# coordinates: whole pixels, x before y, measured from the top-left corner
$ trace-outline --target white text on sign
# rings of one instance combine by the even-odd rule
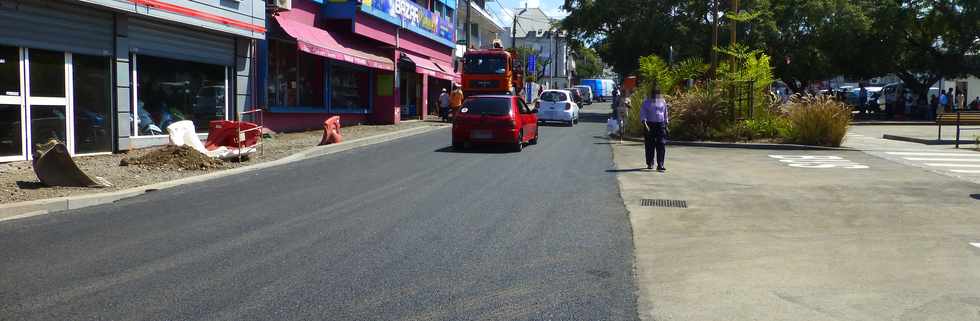
[[[769,155],[769,157],[777,159],[791,167],[804,168],[828,169],[832,168],[851,169],[867,169],[869,166],[851,161],[838,156],[808,155]]]

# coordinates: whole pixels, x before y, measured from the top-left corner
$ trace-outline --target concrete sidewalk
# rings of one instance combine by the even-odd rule
[[[644,166],[642,143],[612,144],[623,199],[630,213],[636,251],[639,316],[648,320],[975,320],[980,306],[980,249],[969,244],[980,240],[980,218],[975,214],[980,206],[980,186],[881,158],[859,151],[835,150],[787,151],[668,146],[667,173],[638,170]],[[823,169],[790,167],[769,155],[835,156],[868,167],[859,169]],[[666,208],[642,206],[642,199],[686,200],[688,208]]]
[[[941,133],[937,125],[856,125],[851,127],[849,132],[877,138],[881,138],[930,145],[951,145],[955,143],[956,139],[956,126],[942,126]],[[960,139],[961,148],[975,148],[976,137],[980,137],[980,126],[961,126]]]

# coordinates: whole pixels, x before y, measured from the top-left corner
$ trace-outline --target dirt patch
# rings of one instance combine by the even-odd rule
[[[124,159],[147,159],[146,155],[160,149],[159,147],[133,150],[126,153],[77,157],[73,159],[81,170],[91,177],[102,177],[112,183],[112,187],[99,189],[74,187],[47,187],[40,184],[29,161],[23,161],[0,163],[0,204],[49,198],[96,193],[126,189],[188,177],[280,159],[316,146],[320,141],[322,130],[275,134],[263,140],[263,146],[245,162],[223,162],[221,167],[196,166],[152,166],[140,165],[120,166]],[[411,128],[446,125],[420,121],[404,122],[397,125],[363,125],[343,127],[341,131],[345,141]]]
[[[119,166],[138,166],[146,168],[165,169],[194,170],[204,170],[220,168],[224,166],[224,162],[220,160],[212,158],[188,146],[176,146],[170,145],[159,148],[156,148],[145,154],[138,157],[123,158],[120,162]]]

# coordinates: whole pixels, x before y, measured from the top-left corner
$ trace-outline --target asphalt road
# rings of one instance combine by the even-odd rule
[[[633,320],[637,318],[630,223],[619,193],[609,147],[595,137],[604,131],[602,117],[573,127],[544,127],[540,144],[514,154],[487,148],[459,154],[450,150],[449,129],[247,174],[156,192],[108,205],[0,223],[0,320]]]

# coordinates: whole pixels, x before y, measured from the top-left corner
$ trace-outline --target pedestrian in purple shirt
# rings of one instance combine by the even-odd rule
[[[640,119],[644,126],[645,130],[644,140],[647,169],[652,169],[654,158],[656,158],[657,170],[661,172],[666,171],[664,166],[667,136],[667,127],[669,120],[669,107],[655,83],[649,97],[644,100],[640,110]]]

